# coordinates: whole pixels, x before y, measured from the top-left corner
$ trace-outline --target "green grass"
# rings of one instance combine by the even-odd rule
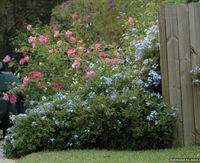
[[[96,150],[70,150],[64,151],[50,152],[46,152],[34,153],[26,156],[18,160],[17,163],[169,163],[169,158],[199,158],[200,160],[200,146],[193,146],[189,147],[179,148],[173,149],[161,150],[139,151],[118,151]]]

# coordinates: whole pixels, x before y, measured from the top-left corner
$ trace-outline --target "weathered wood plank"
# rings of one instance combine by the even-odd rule
[[[160,42],[160,62],[162,78],[162,95],[165,101],[170,104],[169,93],[169,88],[168,71],[168,66],[167,51],[166,34],[166,30],[165,11],[165,6],[161,6],[159,10],[159,30],[160,38],[159,36]]]
[[[189,9],[190,27],[190,44],[191,48],[194,53],[191,53],[192,65],[193,68],[197,66],[200,66],[200,36],[199,32],[200,26],[200,4],[196,3],[192,3],[190,4],[189,5]],[[194,112],[195,122],[195,126],[196,142],[198,142],[200,141],[199,136],[200,138],[199,132],[200,134],[200,92],[199,94],[200,89],[197,87],[193,86],[193,94]]]
[[[177,123],[177,130],[178,128],[177,135],[177,143],[180,144],[184,144],[183,140],[184,140],[182,117],[182,107],[181,92],[180,73],[179,53],[179,42],[178,35],[179,37],[178,30],[177,10],[177,6],[167,6],[165,7],[166,27],[167,49],[167,53],[168,57],[167,62],[168,60],[168,70],[169,86],[170,104],[174,107],[175,107],[178,112],[178,117],[179,119]]]
[[[178,27],[179,48],[179,54],[180,60],[176,60],[176,62],[180,62],[180,74],[182,102],[182,113],[183,119],[184,145],[196,144],[195,143],[194,121],[193,102],[192,80],[191,78],[190,71],[192,67],[191,63],[190,48],[190,39],[189,18],[189,12],[188,5],[180,5],[177,7]]]

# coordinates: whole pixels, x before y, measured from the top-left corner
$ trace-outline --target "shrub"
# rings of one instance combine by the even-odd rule
[[[96,76],[87,80],[86,85],[78,85],[79,89],[73,94],[68,95],[58,94],[53,98],[52,102],[47,102],[35,108],[30,110],[26,116],[18,116],[15,121],[6,138],[6,143],[4,146],[5,153],[7,156],[18,157],[29,153],[47,149],[90,148],[117,149],[129,149],[133,150],[144,149],[153,149],[170,147],[172,145],[173,137],[173,130],[176,118],[174,111],[164,103],[159,95],[146,91],[141,87],[136,84],[136,82],[129,72],[119,74],[122,69],[113,71],[115,71],[112,76],[108,76],[108,72],[104,73],[104,76]]]

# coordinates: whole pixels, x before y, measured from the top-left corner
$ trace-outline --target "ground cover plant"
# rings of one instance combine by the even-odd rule
[[[176,113],[171,107],[164,103],[161,94],[161,80],[159,60],[158,28],[155,14],[159,3],[152,1],[147,2],[135,1],[134,5],[139,6],[134,11],[125,12],[126,6],[131,2],[128,0],[123,3],[120,1],[104,1],[103,9],[95,10],[102,4],[97,1],[68,1],[57,7],[53,11],[54,22],[49,25],[45,26],[41,24],[33,25],[27,24],[27,28],[25,32],[20,32],[12,40],[16,55],[12,56],[6,55],[3,61],[16,74],[23,80],[23,84],[20,86],[15,85],[9,92],[3,92],[3,98],[8,101],[22,93],[26,98],[25,102],[27,109],[26,113],[17,116],[13,115],[10,117],[13,123],[13,127],[9,128],[4,149],[5,154],[10,157],[20,157],[26,154],[43,150],[56,149],[67,149],[71,148],[82,149],[94,148],[105,149],[129,149],[134,150],[167,148],[172,146],[174,137],[173,132],[176,119]],[[146,19],[139,17],[143,14],[147,14],[152,9],[152,15]],[[91,9],[91,16],[89,17],[79,12],[85,12]],[[112,31],[113,25],[111,19],[116,21],[116,28]],[[108,12],[109,17],[99,14],[105,11]],[[107,23],[109,25],[104,28],[100,25]],[[114,5],[113,10],[107,10]],[[89,26],[85,29],[85,23]],[[97,38],[98,31],[100,33]]]

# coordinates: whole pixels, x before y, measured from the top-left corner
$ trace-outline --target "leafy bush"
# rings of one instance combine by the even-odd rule
[[[123,74],[117,73],[109,77],[103,76],[99,79],[97,76],[88,80],[87,83],[87,87],[78,87],[83,89],[80,89],[75,94],[65,95],[61,93],[57,94],[53,99],[52,102],[45,102],[41,105],[35,108],[30,110],[28,114],[24,116],[20,115],[16,117],[12,117],[14,120],[14,126],[9,130],[4,147],[5,153],[7,156],[18,157],[29,153],[47,149],[90,148],[123,149],[132,149],[136,150],[141,149],[153,149],[171,147],[173,140],[173,130],[176,118],[174,111],[164,103],[159,95],[146,91],[141,87],[136,84],[134,78],[129,76],[130,74]]]

